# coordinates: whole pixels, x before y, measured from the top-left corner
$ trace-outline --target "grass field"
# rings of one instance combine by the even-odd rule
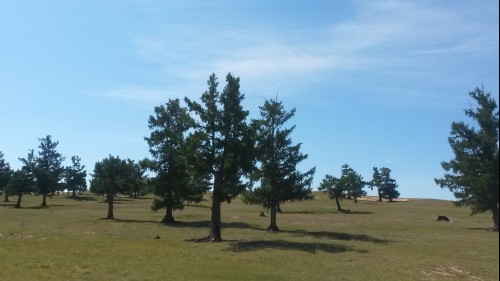
[[[278,233],[270,233],[263,230],[269,223],[269,217],[259,217],[260,207],[244,205],[239,199],[222,206],[223,232],[224,243],[197,243],[185,241],[207,236],[209,232],[210,202],[206,201],[175,213],[176,220],[182,221],[172,226],[159,224],[164,212],[150,212],[151,198],[138,199],[118,198],[115,207],[115,220],[104,220],[107,209],[102,197],[85,196],[78,200],[59,195],[47,200],[48,208],[40,208],[41,196],[23,196],[23,209],[13,209],[14,202],[0,204],[0,280],[288,280],[499,280],[499,233],[487,230],[492,226],[491,213],[470,217],[468,208],[456,208],[448,201],[416,199],[396,203],[361,201],[356,204],[348,200],[341,201],[343,208],[352,210],[350,214],[337,213],[335,203],[322,193],[317,193],[314,201],[282,204],[283,213],[278,214],[278,225],[282,231]],[[435,222],[438,215],[447,215],[452,222]]]

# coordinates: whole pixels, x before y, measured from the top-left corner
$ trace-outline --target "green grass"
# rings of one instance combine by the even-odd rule
[[[224,243],[193,243],[185,240],[205,237],[209,234],[210,202],[205,201],[175,214],[176,219],[183,222],[170,226],[158,224],[164,213],[150,211],[151,199],[118,198],[115,208],[115,220],[104,219],[107,209],[102,197],[85,197],[85,201],[58,196],[48,199],[48,208],[40,208],[41,197],[24,196],[22,209],[13,209],[14,202],[0,204],[0,262],[2,269],[0,280],[288,280],[499,280],[499,233],[486,230],[492,226],[491,213],[470,217],[468,208],[456,208],[448,201],[418,199],[395,203],[362,201],[356,204],[345,199],[341,203],[343,208],[351,210],[351,214],[337,213],[335,203],[322,193],[317,193],[314,201],[282,204],[283,213],[278,215],[278,225],[282,231],[276,234],[263,231],[269,224],[269,217],[259,217],[260,207],[244,205],[239,199],[222,206]],[[452,222],[435,222],[438,215],[447,215]]]

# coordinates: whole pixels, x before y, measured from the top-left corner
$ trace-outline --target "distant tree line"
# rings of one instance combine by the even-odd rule
[[[59,142],[53,141],[51,135],[39,139],[40,142],[37,156],[32,148],[28,153],[27,158],[19,158],[23,165],[19,170],[12,170],[9,164],[3,159],[4,155],[0,151],[0,190],[3,190],[4,196],[4,202],[9,202],[9,195],[17,195],[18,197],[15,207],[20,208],[23,193],[34,193],[38,195],[42,195],[42,201],[41,206],[47,206],[46,197],[65,190],[72,191],[74,196],[77,191],[81,192],[87,189],[86,178],[87,174],[84,165],[81,165],[81,158],[77,156],[71,156],[71,165],[67,166],[62,166],[65,159],[56,149]]]

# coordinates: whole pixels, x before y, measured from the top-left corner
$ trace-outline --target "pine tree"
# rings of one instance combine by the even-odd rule
[[[357,202],[357,198],[361,197],[367,194],[363,189],[366,184],[363,180],[363,177],[346,164],[344,164],[341,169],[341,177],[338,183],[344,187],[342,189],[346,191],[348,197],[353,199],[356,204]]]
[[[470,206],[472,215],[489,211],[493,214],[494,231],[499,231],[499,130],[499,115],[497,102],[482,88],[477,88],[469,94],[478,105],[478,108],[469,108],[465,110],[465,115],[478,123],[472,126],[462,122],[453,122],[448,140],[453,151],[455,157],[449,161],[444,161],[440,164],[446,172],[443,177],[435,180],[436,184],[453,192],[457,200],[454,205],[461,206]]]
[[[285,128],[285,124],[295,115],[295,109],[286,112],[281,102],[277,100],[267,100],[261,108],[260,106],[261,119],[253,121],[256,131],[257,147],[256,156],[257,160],[260,165],[255,174],[255,179],[260,182],[260,186],[245,193],[244,202],[251,204],[262,204],[264,208],[269,208],[271,213],[270,220],[270,224],[267,229],[270,231],[279,231],[276,221],[276,214],[279,204],[290,201],[298,201],[312,199],[311,188],[315,167],[304,173],[297,170],[297,165],[308,157],[300,152],[301,144],[293,145],[290,136],[296,126]]]
[[[39,194],[43,197],[41,206],[46,206],[46,195],[52,194],[60,188],[60,180],[62,179],[64,171],[62,164],[65,158],[59,153],[58,153],[56,149],[59,142],[54,142],[49,134],[44,138],[39,138],[40,143],[39,148],[40,150],[36,159],[35,175]]]
[[[191,156],[192,150],[187,139],[187,132],[195,127],[195,120],[190,116],[187,108],[182,108],[178,98],[167,102],[165,106],[163,105],[155,107],[155,115],[149,117],[148,125],[151,130],[150,137],[145,138],[149,146],[153,159],[149,161],[148,168],[156,174],[151,180],[152,185],[156,196],[151,207],[154,212],[164,208],[166,212],[164,217],[161,222],[166,224],[175,222],[173,215],[173,210],[182,210],[187,203],[192,202],[200,202],[204,193],[208,191],[208,184],[205,178],[196,171],[191,160]]]
[[[4,193],[4,202],[9,202],[8,198],[9,194],[7,187],[8,184],[12,175],[12,168],[11,170],[9,163],[4,159],[4,155],[0,150],[0,188]]]
[[[202,94],[201,104],[185,99],[190,109],[198,115],[200,120],[193,137],[197,141],[196,158],[197,168],[201,174],[211,175],[212,187],[211,230],[207,241],[216,242],[222,241],[221,232],[221,203],[229,202],[245,190],[249,184],[242,179],[251,172],[253,165],[252,147],[253,147],[251,130],[246,121],[249,112],[243,109],[241,104],[244,99],[244,95],[240,93],[240,79],[233,76],[229,73],[226,77],[226,84],[221,94],[217,91],[218,84],[216,75],[212,74],[207,82],[209,89]]]
[[[77,156],[71,156],[71,162],[72,162],[71,166],[66,167],[64,176],[65,178],[65,186],[68,191],[72,191],[72,196],[75,197],[77,189],[80,192],[86,190],[87,186],[86,179],[87,173],[85,169],[85,166],[81,164],[81,158]]]
[[[374,166],[373,171],[373,177],[369,184],[370,188],[377,187],[379,200],[380,202],[384,199],[386,199],[390,202],[399,197],[400,193],[396,190],[398,186],[395,179],[391,178],[391,171],[389,168],[383,167],[380,169]]]

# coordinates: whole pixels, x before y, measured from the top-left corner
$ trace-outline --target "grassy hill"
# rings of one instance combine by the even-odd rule
[[[499,233],[486,230],[493,225],[489,213],[471,217],[467,208],[455,208],[450,201],[415,199],[392,203],[363,200],[356,204],[349,200],[341,201],[342,207],[351,210],[351,214],[337,213],[335,203],[322,193],[317,193],[314,201],[282,204],[283,213],[278,214],[278,225],[282,231],[276,234],[263,231],[269,224],[269,217],[260,217],[260,206],[248,206],[237,200],[222,206],[223,232],[224,243],[196,243],[187,241],[209,235],[210,205],[208,199],[174,214],[179,223],[172,226],[158,224],[164,213],[150,211],[151,198],[135,199],[120,197],[115,205],[115,220],[105,220],[106,206],[102,197],[85,196],[77,200],[58,195],[47,201],[49,207],[40,209],[41,197],[24,196],[22,209],[13,209],[14,203],[0,203],[0,263],[3,269],[0,280],[288,280],[499,280]],[[450,218],[451,222],[436,222],[437,215],[444,215]]]

